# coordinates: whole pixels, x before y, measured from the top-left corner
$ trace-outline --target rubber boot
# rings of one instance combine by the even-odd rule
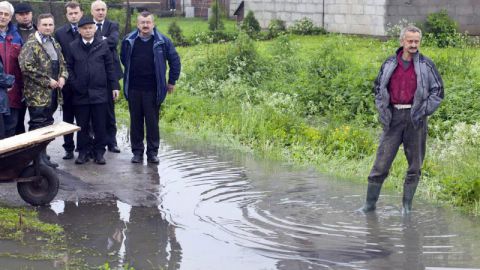
[[[59,165],[56,163],[52,161],[47,158],[46,149],[44,149],[40,154],[40,162],[41,162],[46,165],[52,168],[57,168]]]
[[[413,198],[417,188],[418,184],[419,183],[413,183],[409,184],[404,184],[404,190],[402,202],[403,206],[402,210],[402,214],[407,215],[412,211],[412,204]]]
[[[377,200],[378,200],[382,185],[381,183],[370,183],[369,181],[367,189],[366,201],[364,206],[358,210],[364,213],[370,212],[375,210],[376,208],[376,204]]]

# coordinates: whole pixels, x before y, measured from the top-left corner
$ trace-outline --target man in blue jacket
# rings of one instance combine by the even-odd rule
[[[180,75],[181,65],[179,56],[171,40],[156,30],[154,23],[154,18],[152,14],[148,12],[141,12],[137,18],[137,29],[126,36],[122,42],[121,51],[121,61],[124,66],[124,93],[129,105],[130,119],[130,137],[133,156],[131,163],[142,163],[144,151],[144,121],[146,127],[147,153],[147,162],[156,164],[159,163],[158,154],[159,142],[160,138],[159,131],[159,112],[161,103],[165,100],[166,94],[174,92],[175,84]],[[168,78],[166,77],[167,63],[169,68]]]
[[[375,210],[382,185],[388,174],[393,161],[400,146],[402,143],[408,163],[408,168],[404,179],[403,213],[407,214],[411,211],[413,198],[419,181],[425,153],[427,130],[427,117],[435,112],[443,99],[444,95],[443,82],[433,62],[418,51],[421,40],[421,30],[414,26],[407,26],[400,32],[400,42],[401,46],[394,55],[388,58],[383,64],[374,84],[376,106],[379,113],[379,119],[383,126],[383,131],[380,139],[375,162],[368,178],[368,185],[365,205],[360,210],[364,212],[369,212]]]

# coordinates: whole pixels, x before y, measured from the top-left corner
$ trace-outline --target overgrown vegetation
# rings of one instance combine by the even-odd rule
[[[289,29],[290,32],[294,34],[301,35],[311,35],[326,34],[326,30],[321,27],[315,26],[312,20],[308,18],[305,17],[300,20],[296,21]]]
[[[256,38],[259,34],[261,30],[261,29],[260,25],[258,21],[255,17],[253,10],[249,10],[242,23],[240,27],[240,29],[244,31],[248,36],[252,38]]]
[[[165,130],[182,131],[194,136],[222,139],[226,143],[248,148],[257,153],[298,163],[315,164],[322,172],[364,181],[373,162],[377,142],[380,129],[373,100],[372,85],[382,62],[395,51],[398,45],[398,34],[394,34],[391,41],[383,42],[377,40],[340,35],[307,36],[269,35],[277,38],[272,41],[262,42],[253,41],[246,33],[240,33],[233,43],[204,45],[187,48],[179,48],[183,61],[183,73],[175,94],[169,97],[163,107],[162,122]],[[475,64],[480,58],[475,42],[463,35],[454,43],[438,43],[442,36],[436,36],[433,40],[427,32],[421,51],[434,61],[445,82],[446,98],[439,110],[429,119],[429,132],[430,136],[420,191],[426,197],[466,209],[475,215],[480,215],[480,181],[477,175],[480,169],[478,164],[480,133],[476,123],[480,118],[480,83],[477,79],[480,75],[480,68]],[[394,163],[387,186],[401,190],[406,166],[406,159],[400,154]],[[304,18],[288,30],[301,35],[324,32],[314,28],[308,20]],[[442,24],[439,19],[432,20],[431,24]]]
[[[176,93],[168,98],[162,113],[162,120],[166,129],[180,130],[198,136],[222,138],[229,143],[237,142],[258,153],[298,163],[316,164],[323,172],[364,181],[373,161],[380,130],[373,101],[372,84],[382,62],[395,51],[398,43],[382,42],[372,39],[335,35],[303,37],[283,35],[270,42],[255,42],[242,33],[233,44],[203,46],[180,50],[185,68]],[[469,131],[480,117],[480,109],[477,101],[480,96],[480,84],[474,79],[480,75],[480,71],[473,63],[479,60],[479,54],[475,48],[466,49],[425,47],[421,52],[433,59],[441,73],[445,82],[447,97],[438,112],[430,118],[430,139],[420,192],[432,199],[464,207],[473,212],[479,200],[477,173],[479,168],[475,165],[479,152],[469,138],[473,136],[480,140],[480,135],[473,131],[462,137],[457,130],[460,126]],[[394,164],[387,186],[401,189],[407,161],[400,154]],[[457,138],[459,147],[463,152],[453,158],[453,151],[445,151],[443,146],[452,145],[452,138]]]
[[[462,37],[463,39],[463,35],[458,32],[458,25],[453,19],[449,17],[447,10],[441,10],[440,12],[434,13],[429,14],[425,23],[424,30],[426,34],[426,38],[433,42],[436,46],[441,47],[454,47],[463,44]]]
[[[208,20],[208,26],[210,31],[221,31],[225,29],[223,21],[225,16],[224,15],[218,2],[219,1],[212,1],[211,6],[211,15],[209,19]]]

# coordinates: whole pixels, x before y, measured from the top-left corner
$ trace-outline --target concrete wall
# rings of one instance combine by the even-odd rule
[[[250,10],[254,11],[256,17],[262,27],[267,27],[270,21],[274,19],[279,19],[286,22],[287,26],[293,24],[294,20],[299,20],[305,17],[309,18],[317,25],[322,25],[323,15],[323,5],[322,0],[249,0],[245,1],[245,15]],[[241,1],[239,0],[231,0],[230,10],[230,14],[232,14],[238,6]]]
[[[385,31],[385,18],[386,4],[387,0],[325,0],[325,29],[331,32],[376,35],[384,35]]]
[[[423,22],[429,13],[437,12],[443,9],[446,9],[452,18],[459,23],[459,27],[462,32],[467,31],[473,35],[480,35],[480,0],[406,0],[400,1],[390,0],[386,12],[386,23],[392,25],[397,24],[402,18],[406,19],[410,22]]]
[[[328,31],[342,33],[361,34],[382,36],[386,35],[387,25],[397,24],[403,17],[411,22],[423,22],[429,13],[436,12],[446,8],[450,15],[458,22],[462,31],[468,30],[470,34],[480,35],[480,0],[245,0],[245,12],[253,10],[262,27],[267,27],[271,19],[280,19],[285,21],[287,26],[304,17],[310,18],[317,26],[323,26]],[[230,0],[230,15],[237,8],[241,0]]]

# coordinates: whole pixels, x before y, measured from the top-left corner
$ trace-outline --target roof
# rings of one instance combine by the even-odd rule
[[[233,14],[234,15],[239,15],[240,11],[243,10],[244,6],[244,1],[241,1],[239,5]]]

